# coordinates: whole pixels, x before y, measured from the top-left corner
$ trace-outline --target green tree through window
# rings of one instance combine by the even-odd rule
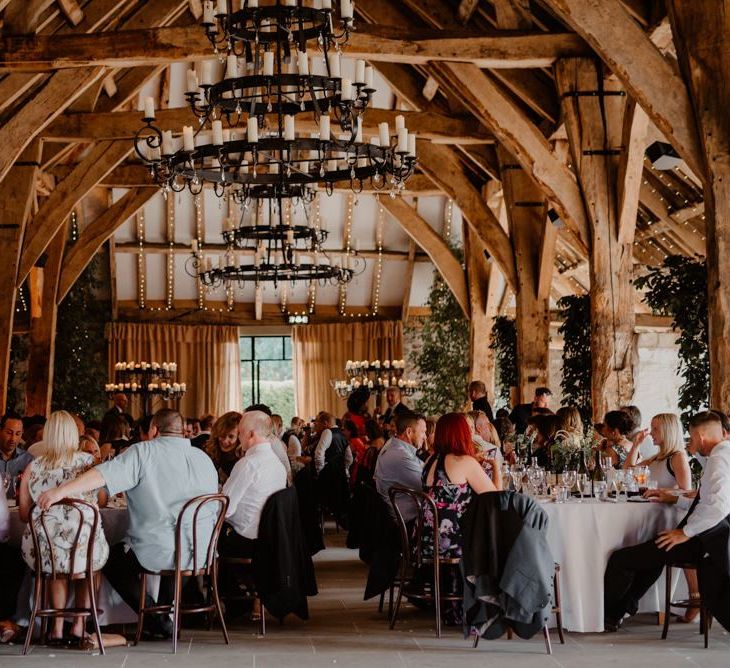
[[[241,386],[243,409],[252,404],[261,403],[268,405],[273,412],[282,416],[286,428],[295,414],[291,338],[286,336],[263,336],[259,337],[245,336],[240,338],[241,368]]]

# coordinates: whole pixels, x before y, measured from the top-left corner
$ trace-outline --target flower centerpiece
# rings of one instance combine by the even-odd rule
[[[585,458],[586,463],[590,462],[597,435],[592,426],[584,434],[574,433],[561,430],[555,435],[555,439],[551,447],[551,459],[554,472],[560,472],[570,468],[578,468],[581,453],[583,453]]]

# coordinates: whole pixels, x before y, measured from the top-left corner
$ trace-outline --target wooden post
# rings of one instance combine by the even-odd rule
[[[727,262],[730,249],[730,129],[727,124],[727,106],[730,101],[730,46],[727,42],[727,32],[730,28],[730,2],[726,0],[696,0],[690,3],[671,0],[667,4],[680,66],[692,97],[703,152],[705,219],[707,234],[708,306],[709,314],[710,394],[710,406],[726,411],[730,405],[730,292],[730,277],[727,272]]]
[[[573,161],[580,183],[591,229],[589,256],[591,288],[592,352],[592,398],[594,419],[601,420],[605,412],[631,402],[634,391],[634,322],[634,292],[632,284],[632,246],[634,221],[623,221],[619,239],[619,201],[622,208],[630,207],[626,200],[629,195],[638,198],[638,188],[618,188],[619,174],[629,175],[631,170],[622,170],[622,155],[627,148],[622,145],[627,98],[620,84],[605,77],[600,65],[591,59],[577,58],[558,61],[555,69]]]
[[[513,246],[519,284],[516,299],[517,360],[518,368],[518,403],[526,403],[531,400],[537,387],[548,385],[549,371],[549,346],[550,332],[549,291],[554,260],[555,229],[547,218],[547,206],[544,194],[527,173],[504,148],[498,150],[505,203]],[[547,245],[547,255],[552,258],[550,262],[543,263],[544,249]]]
[[[67,235],[67,224],[63,224],[46,250],[46,261],[43,268],[42,309],[41,317],[31,319],[30,334],[30,352],[28,362],[28,373],[26,389],[26,414],[31,415],[37,414],[46,415],[50,414],[54,371],[57,310],[57,295],[61,268]]]

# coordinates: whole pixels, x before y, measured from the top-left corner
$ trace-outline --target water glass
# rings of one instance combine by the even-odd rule
[[[7,472],[0,472],[0,481],[2,482],[2,486],[3,494],[7,495],[8,490],[10,487],[12,480],[12,475]]]

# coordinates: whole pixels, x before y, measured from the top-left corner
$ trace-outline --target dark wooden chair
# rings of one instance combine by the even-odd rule
[[[672,600],[672,578],[674,569],[698,569],[698,563],[673,562],[669,562],[665,569],[665,594],[664,623],[661,637],[663,640],[667,638],[668,634],[670,620],[671,608],[690,609],[699,608],[700,612],[700,632],[704,637],[704,647],[708,649],[709,643],[709,631],[711,627],[712,619],[712,615],[702,601],[703,598]]]
[[[40,514],[40,523],[46,544],[44,548],[49,550],[51,573],[43,573],[41,550],[38,533],[34,520],[29,523],[35,554],[33,607],[31,612],[23,651],[24,655],[28,653],[37,617],[41,619],[41,641],[46,642],[47,620],[52,618],[78,616],[91,618],[101,655],[105,653],[98,617],[94,576],[93,562],[95,539],[100,526],[100,515],[97,506],[80,499],[64,498],[54,506],[67,506],[79,514],[79,526],[72,543],[70,551],[70,562],[72,569],[76,562],[80,547],[79,543],[83,526],[89,522],[84,513],[88,511],[92,515],[87,550],[85,570],[79,573],[57,573],[55,566],[56,562],[54,546],[46,524],[47,511]],[[48,583],[60,579],[66,579],[70,585],[75,581],[86,579],[89,584],[90,607],[81,607],[77,604],[71,608],[51,608],[48,603]]]
[[[390,620],[390,629],[395,627],[403,596],[409,598],[433,603],[435,607],[436,631],[437,637],[441,637],[441,606],[443,602],[462,601],[462,593],[441,593],[441,579],[443,571],[447,568],[458,568],[460,558],[444,558],[439,553],[438,546],[439,526],[438,509],[433,499],[421,492],[401,486],[393,486],[389,491],[390,502],[400,530],[401,540],[401,565],[396,583],[398,591]],[[431,528],[433,532],[435,549],[432,556],[423,556],[422,538],[426,521],[424,510],[429,505],[433,519]],[[399,498],[408,500],[415,505],[417,511],[412,530],[408,526],[397,504]],[[431,578],[423,579],[424,567],[431,567]]]
[[[182,508],[178,516],[175,533],[175,570],[145,571],[141,574],[140,602],[135,640],[135,646],[142,636],[144,616],[150,614],[173,614],[173,653],[177,652],[177,643],[180,627],[181,615],[207,613],[210,617],[213,613],[217,614],[221,625],[225,643],[229,645],[229,637],[225,623],[218,591],[218,568],[217,545],[229,501],[227,496],[219,494],[197,496],[187,502]],[[145,606],[146,592],[146,575],[155,575],[174,578],[174,594],[172,603]],[[205,604],[184,605],[182,601],[182,577],[202,577],[207,579],[209,590],[212,594]],[[202,561],[198,549],[198,521],[201,510],[207,506],[218,505],[216,520]],[[192,513],[192,568],[183,569],[182,545],[186,524],[185,518]]]

